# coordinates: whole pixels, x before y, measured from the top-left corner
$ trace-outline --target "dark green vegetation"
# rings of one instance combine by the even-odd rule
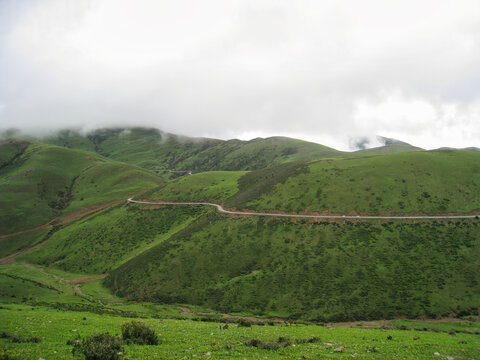
[[[116,337],[107,333],[101,334],[94,334],[85,338],[78,342],[76,342],[72,351],[73,354],[79,353],[83,354],[86,360],[116,360],[120,359],[123,352],[122,342]]]
[[[71,272],[91,274],[101,274],[107,271],[136,251],[141,250],[150,246],[173,230],[188,222],[200,213],[201,209],[173,207],[169,209],[159,209],[147,211],[142,211],[134,206],[121,205],[91,216],[58,231],[42,246],[20,257],[21,261],[43,265],[54,266]]]
[[[159,339],[154,330],[144,323],[136,321],[132,321],[122,325],[122,337],[123,341],[133,344],[146,345],[159,345]]]
[[[399,223],[309,223],[300,221],[252,219],[233,219],[215,215],[210,215],[115,270],[107,278],[105,283],[118,294],[133,299],[140,297],[153,301],[165,302],[190,303],[208,306],[226,312],[253,312],[259,315],[274,315],[318,321],[343,321],[400,317],[436,317],[476,313],[480,291],[478,275],[480,271],[480,225],[469,221],[409,224]]]

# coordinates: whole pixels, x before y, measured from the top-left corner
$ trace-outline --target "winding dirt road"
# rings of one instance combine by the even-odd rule
[[[202,205],[215,207],[219,212],[227,214],[236,215],[261,216],[276,217],[301,218],[310,219],[471,219],[478,218],[480,215],[414,215],[410,216],[404,215],[392,216],[374,215],[370,216],[364,215],[315,215],[293,214],[284,214],[260,212],[234,211],[224,209],[222,205],[214,203],[204,202],[165,202],[161,201],[155,202],[150,201],[134,200],[130,197],[126,202],[151,205]]]

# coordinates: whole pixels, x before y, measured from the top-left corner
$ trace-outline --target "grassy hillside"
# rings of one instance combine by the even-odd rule
[[[404,152],[421,151],[425,150],[408,144],[388,144],[388,145],[372,148],[360,150],[353,152],[353,154],[358,155],[369,155],[380,154],[393,153]]]
[[[62,146],[92,150],[112,159],[137,165],[142,167],[149,168],[202,171],[219,170],[253,170],[290,161],[303,160],[309,160],[324,157],[338,156],[343,153],[322,145],[284,137],[273,137],[265,139],[258,138],[250,141],[232,140],[225,141],[216,139],[192,138],[165,133],[155,129],[137,128],[119,129],[100,129],[86,135],[82,135],[73,131],[63,131],[44,140],[50,143]]]
[[[98,160],[91,155],[78,150],[71,150],[59,147],[37,144],[31,144],[15,162],[0,174],[0,227],[2,234],[5,234],[30,228],[43,224],[57,216],[67,207],[71,198],[71,188],[75,179],[85,168]]]
[[[239,179],[241,192],[227,202],[227,204],[255,209],[264,209],[281,210],[292,212],[315,212],[379,214],[412,213],[422,212],[431,214],[453,212],[458,213],[469,212],[480,208],[480,154],[471,152],[457,151],[440,152],[414,152],[320,160],[312,163],[300,165],[284,177],[280,182],[266,186],[272,182],[272,176],[278,176],[279,170],[275,168],[252,172]],[[257,192],[252,196],[245,196],[246,191],[263,186],[262,190]],[[242,202],[237,200],[243,196]]]
[[[100,204],[124,200],[128,197],[163,185],[164,181],[149,171],[130,165],[112,161],[94,153],[43,144],[31,144],[7,142],[0,145],[0,152],[5,155],[8,164],[0,170],[0,241],[3,245],[0,252],[2,256],[33,244],[43,239],[50,228],[46,223],[63,222],[62,217],[68,216],[72,219],[81,214],[86,213]]]
[[[480,225],[475,221],[408,224],[404,223],[322,223],[254,218],[237,219],[213,214],[204,217],[157,246],[112,271],[104,282],[119,295],[129,298],[171,303],[188,303],[208,306],[226,312],[245,312],[293,317],[319,321],[334,321],[391,318],[400,316],[413,317],[430,317],[476,313],[480,297],[480,258]]]
[[[161,241],[163,237],[198,215],[203,210],[192,208],[182,208],[160,209],[148,211],[140,211],[135,207],[124,205],[114,207],[59,230],[48,239],[42,246],[19,257],[19,261],[42,265],[57,267],[75,273],[102,274],[121,262],[137,250],[143,248],[148,248],[150,244]]]
[[[340,156],[341,152],[322,145],[299,140],[285,137],[272,137],[264,139],[260,138],[247,141],[231,140],[217,145],[185,161],[182,167],[195,170],[252,170],[265,168],[273,165],[300,160],[310,160],[319,158]]]
[[[197,321],[147,318],[142,320],[160,336],[161,344],[152,346],[129,344],[125,345],[123,358],[136,359],[179,359],[183,358],[220,359],[353,359],[389,359],[393,358],[412,359],[454,358],[459,359],[476,359],[478,354],[479,340],[477,335],[458,333],[455,337],[446,332],[440,332],[391,329],[344,328],[340,327],[330,328],[317,325],[298,325],[288,326],[281,324],[270,326],[254,325],[250,327],[223,324],[218,322],[203,322]],[[67,341],[79,336],[83,338],[94,333],[107,332],[114,335],[120,335],[122,325],[136,318],[122,317],[106,314],[96,314],[85,311],[60,311],[42,306],[8,305],[0,309],[0,317],[5,320],[0,324],[0,331],[18,337],[39,337],[40,343],[24,343],[12,341],[10,337],[0,338],[0,355],[5,358],[54,359],[67,359],[72,357],[72,345],[67,345]],[[444,323],[447,328],[453,329],[458,323]],[[262,343],[271,345],[262,347]]]
[[[172,201],[180,201],[184,200],[197,201],[222,201],[231,197],[238,192],[238,180],[247,172],[239,171],[212,171],[210,172],[205,172],[182,177],[170,182],[165,186],[160,189],[149,196],[149,199],[156,199]]]

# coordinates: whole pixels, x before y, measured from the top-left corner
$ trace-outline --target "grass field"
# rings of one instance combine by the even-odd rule
[[[230,324],[226,329],[222,323],[193,321],[189,320],[143,319],[145,323],[152,327],[161,338],[161,344],[156,346],[125,345],[126,358],[135,359],[192,359],[196,358],[221,359],[295,359],[304,358],[327,359],[337,358],[380,359],[392,358],[411,359],[435,359],[449,356],[456,359],[478,359],[478,349],[480,345],[479,335],[438,333],[429,331],[368,329],[352,328],[330,328],[312,325],[286,325],[264,326],[254,325],[247,327]],[[119,335],[121,326],[131,319],[105,314],[101,315],[84,312],[60,311],[39,306],[7,305],[0,309],[0,316],[3,320],[0,326],[0,330],[12,335],[27,337],[38,336],[42,341],[38,343],[14,343],[8,338],[0,338],[0,353],[8,354],[14,358],[29,358],[64,359],[71,358],[72,346],[66,344],[69,339],[94,333],[108,332]],[[252,339],[258,339],[264,342],[277,342],[279,338],[289,339],[293,344],[274,350],[245,345]],[[316,337],[313,342],[295,344],[295,340],[308,340]]]

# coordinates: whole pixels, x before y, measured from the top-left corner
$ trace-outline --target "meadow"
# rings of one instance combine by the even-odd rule
[[[141,320],[155,330],[161,340],[160,345],[125,345],[125,358],[134,359],[310,359],[385,359],[389,358],[416,359],[478,359],[480,340],[479,335],[469,334],[427,331],[384,329],[370,329],[282,323],[271,325],[258,325],[244,326],[232,323],[228,324],[202,321],[146,318]],[[67,345],[67,341],[97,333],[107,332],[118,335],[122,324],[131,320],[130,318],[89,312],[60,311],[46,307],[16,304],[1,306],[0,315],[3,321],[0,326],[1,331],[13,336],[38,337],[41,341],[37,343],[17,343],[8,338],[0,338],[0,356],[22,359],[28,358],[63,359],[72,359],[72,345]],[[262,348],[261,343],[280,344],[278,348]],[[74,357],[81,359],[81,354]],[[261,344],[254,346],[248,344]]]

